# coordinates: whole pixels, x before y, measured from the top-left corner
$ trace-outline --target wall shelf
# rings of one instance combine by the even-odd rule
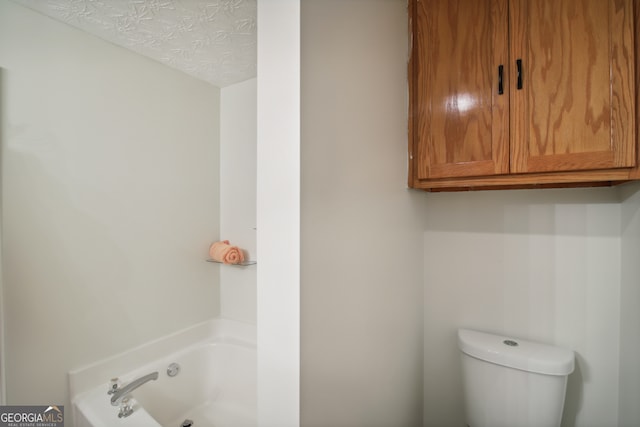
[[[255,265],[257,264],[257,261],[253,261],[251,260],[247,261],[237,264],[225,264],[221,262],[211,259],[207,259],[206,261],[211,263],[227,265],[228,266],[234,266],[239,267]]]

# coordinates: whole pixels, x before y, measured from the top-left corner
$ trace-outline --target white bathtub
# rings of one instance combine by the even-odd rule
[[[73,412],[76,427],[102,427],[119,426],[142,427],[180,427],[185,419],[193,420],[193,427],[256,427],[256,359],[255,330],[251,331],[252,326],[226,320],[217,320],[197,326],[199,333],[190,329],[107,360],[70,373]],[[122,386],[155,370],[159,373],[158,379],[146,383],[131,393],[134,412],[127,417],[118,418],[119,408],[111,405],[108,391],[110,378],[118,377]],[[170,377],[166,371],[171,363],[178,363],[181,369],[176,376]],[[165,348],[165,354],[158,356],[156,352]],[[101,377],[103,381],[96,383],[96,377]],[[167,353],[166,347],[175,349]]]

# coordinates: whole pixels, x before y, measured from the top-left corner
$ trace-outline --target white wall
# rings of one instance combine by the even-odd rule
[[[257,141],[257,251],[259,255],[257,277],[258,404],[259,426],[286,427],[299,425],[300,367],[300,174],[300,0],[270,0],[258,2],[258,12]]]
[[[597,189],[535,190],[437,194],[428,195],[427,226],[424,236],[425,251],[424,258],[425,289],[424,298],[425,323],[424,426],[464,426],[461,381],[455,329],[462,327],[478,329],[561,345],[576,350],[577,368],[569,379],[563,426],[616,426],[618,419],[618,371],[620,319],[620,206],[616,189]]]
[[[619,427],[632,427],[640,424],[640,370],[640,233],[640,183],[632,183],[621,186],[622,207],[621,235],[622,241],[622,263],[620,299],[621,303],[620,356]]]
[[[257,79],[252,79],[221,89],[220,158],[220,239],[228,239],[232,244],[243,248],[249,259],[256,260],[256,171]],[[256,266],[246,267],[220,266],[221,317],[248,322],[256,324]]]
[[[577,352],[577,366],[569,381],[563,425],[580,427],[629,426],[638,424],[639,355],[638,326],[640,226],[638,184],[617,188],[504,191],[432,194],[403,190],[406,174],[406,3],[392,0],[302,1],[302,129],[301,288],[301,418],[303,426],[464,426],[464,419],[456,328],[469,327],[567,346]]]
[[[0,66],[0,405],[6,405],[6,398],[5,381],[5,359],[3,350],[5,347],[4,341],[5,323],[3,317],[4,310],[3,283],[3,277],[4,275],[2,267],[3,263],[2,248],[3,237],[2,236],[2,198],[2,150],[3,130],[5,125],[4,122],[4,110],[5,112],[4,97],[5,86],[4,77],[4,70]]]
[[[405,0],[303,0],[302,5],[302,129],[301,364],[301,397],[302,425],[309,427],[354,426],[363,427],[416,426],[422,423],[422,294],[423,281],[422,206],[425,194],[406,190],[407,110],[406,68],[407,58],[407,13]]]
[[[218,169],[219,89],[7,1],[0,2],[0,65],[3,70],[2,154],[3,258],[5,307],[7,398],[9,404],[68,404],[66,371],[218,315],[218,276],[215,267],[205,261],[208,245],[219,233]]]

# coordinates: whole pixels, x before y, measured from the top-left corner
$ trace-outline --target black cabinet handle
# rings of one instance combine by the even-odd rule
[[[504,91],[503,84],[503,73],[504,69],[503,65],[499,65],[498,68],[498,95],[503,95]]]
[[[522,65],[522,59],[517,59],[516,61],[517,75],[517,89],[520,90],[523,88],[523,84]]]

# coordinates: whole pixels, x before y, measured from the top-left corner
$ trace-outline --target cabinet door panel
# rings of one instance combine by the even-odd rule
[[[508,15],[507,0],[431,0],[417,2],[415,13],[413,63],[414,87],[413,100],[415,151],[414,166],[417,177],[421,179],[501,174],[508,172],[509,105],[508,36]],[[498,94],[498,66],[503,65],[503,95]]]
[[[635,166],[634,90],[633,13],[632,0],[513,0],[509,11],[511,16],[512,60],[522,59],[522,90],[516,84],[511,85],[511,173],[583,170]]]

